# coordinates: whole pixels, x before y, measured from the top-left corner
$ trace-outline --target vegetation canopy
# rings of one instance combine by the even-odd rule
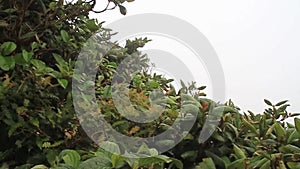
[[[100,13],[117,8],[124,16],[127,11],[123,5],[134,0],[108,0],[106,7],[99,11],[93,10],[97,0],[66,2],[59,0],[0,0],[0,144],[0,164],[3,169],[9,168],[28,169],[67,168],[72,169],[85,168],[132,168],[137,169],[141,168],[158,169],[208,168],[241,169],[239,168],[283,169],[287,168],[294,169],[300,168],[300,119],[295,118],[295,124],[284,122],[288,118],[300,115],[286,111],[289,105],[286,100],[275,104],[265,99],[267,107],[262,114],[255,114],[251,112],[244,113],[230,100],[225,103],[218,103],[205,97],[204,86],[197,87],[195,83],[183,84],[178,92],[172,85],[172,79],[167,79],[161,75],[149,73],[150,64],[148,57],[138,50],[150,40],[146,38],[137,38],[133,40],[127,40],[125,46],[109,41],[114,32],[102,27],[103,23],[89,17],[89,12]],[[178,145],[160,155],[157,150],[142,144],[136,147],[135,152],[124,152],[125,145],[121,145],[105,139],[105,135],[93,130],[88,130],[87,134],[106,146],[109,152],[99,148],[86,134],[81,127],[82,120],[96,119],[102,117],[118,132],[131,137],[151,137],[172,129],[172,125],[178,116],[183,116],[187,123],[192,118],[197,119],[192,128]],[[164,91],[164,111],[155,121],[143,124],[139,124],[128,120],[117,111],[112,99],[112,80],[118,66],[126,58],[133,55],[137,57],[132,62],[138,62],[143,66],[143,70],[134,75],[130,84],[126,83],[128,75],[126,71],[119,74],[119,85],[129,86],[129,97],[134,109],[145,112],[141,114],[135,112],[131,106],[124,110],[131,116],[148,116],[158,108],[150,103],[150,94],[155,88]],[[85,81],[80,90],[85,90],[91,88],[95,91],[99,110],[88,114],[88,117],[82,118],[76,116],[73,103],[72,88],[73,79],[81,81],[74,76],[74,67],[76,59],[87,40],[96,33],[95,40],[102,45],[96,46],[97,50],[90,51],[92,55],[86,54],[87,59],[99,62],[99,67],[87,66],[81,68],[87,71],[97,71],[97,78],[93,81]],[[198,141],[200,131],[204,129],[204,124],[211,112],[219,112],[222,116],[217,128],[209,139],[202,143]],[[157,143],[158,147],[173,144],[173,138],[179,136],[175,134]],[[88,95],[82,95],[82,99],[74,103],[79,107],[85,108]],[[100,61],[93,56],[104,54]],[[190,115],[196,109],[197,117]],[[125,158],[121,154],[127,153]],[[184,126],[175,126],[180,129]]]

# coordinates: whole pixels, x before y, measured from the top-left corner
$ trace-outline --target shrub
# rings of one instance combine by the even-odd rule
[[[1,36],[0,43],[0,121],[1,143],[6,143],[0,145],[0,161],[8,163],[12,167],[23,163],[34,164],[47,161],[51,165],[53,160],[60,150],[67,148],[84,147],[92,147],[91,142],[80,129],[78,121],[75,115],[72,101],[71,88],[71,82],[74,64],[75,60],[83,45],[89,37],[97,31],[101,33],[104,39],[107,31],[101,28],[101,23],[94,19],[90,19],[88,15],[93,9],[96,1],[78,1],[74,3],[64,3],[64,1],[46,0],[25,0],[23,1],[15,0],[8,1],[0,0],[0,32]],[[124,14],[124,8],[119,1],[111,1],[117,6],[122,9]],[[121,48],[117,46],[114,48]]]

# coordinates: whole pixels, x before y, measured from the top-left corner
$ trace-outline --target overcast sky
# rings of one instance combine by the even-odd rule
[[[266,106],[262,100],[266,98],[273,102],[278,102],[285,99],[290,100],[291,107],[288,109],[292,112],[300,112],[300,47],[300,0],[228,0],[224,1],[210,0],[192,0],[188,1],[178,0],[137,0],[134,2],[124,4],[128,11],[127,16],[146,13],[158,13],[171,15],[183,19],[198,28],[208,39],[215,49],[223,66],[226,82],[226,95],[227,99],[231,98],[238,106],[244,110],[251,110],[258,113],[262,112]],[[97,17],[100,21],[104,21],[108,24],[125,17],[116,10],[97,15],[92,15],[92,17]],[[106,6],[99,1],[96,8],[99,10]],[[210,84],[209,80],[203,76],[203,84],[208,85]],[[208,88],[208,93],[211,93],[210,88]]]

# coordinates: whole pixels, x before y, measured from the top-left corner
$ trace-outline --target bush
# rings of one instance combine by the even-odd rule
[[[64,4],[63,1],[47,0],[40,0],[34,1],[30,0],[18,1],[20,0],[2,1],[0,3],[0,32],[1,36],[0,43],[0,109],[1,143],[6,143],[0,145],[0,161],[5,162],[12,166],[15,166],[26,162],[30,164],[34,164],[44,162],[52,163],[59,151],[66,148],[87,147],[91,146],[91,142],[80,129],[77,117],[75,115],[72,101],[71,90],[71,83],[74,64],[76,58],[82,46],[91,35],[98,31],[104,35],[107,30],[101,29],[101,25],[97,20],[91,19],[87,16],[97,1],[80,1]],[[113,2],[123,9],[120,2]]]

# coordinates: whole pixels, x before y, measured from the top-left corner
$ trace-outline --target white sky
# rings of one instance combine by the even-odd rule
[[[127,16],[146,13],[157,13],[166,14],[178,17],[190,23],[198,28],[208,39],[215,49],[223,66],[226,82],[227,92],[227,99],[231,98],[236,104],[244,110],[251,110],[258,113],[263,111],[266,106],[262,100],[266,98],[275,103],[282,100],[286,99],[290,100],[291,107],[288,109],[292,112],[300,112],[300,71],[299,67],[300,57],[300,0],[228,0],[224,1],[218,0],[193,0],[188,1],[178,0],[137,0],[134,2],[124,4],[128,11]],[[115,10],[92,16],[97,17],[100,21],[104,21],[108,24],[125,17]],[[99,0],[96,8],[100,10],[106,5]],[[209,84],[204,77],[203,84]]]

